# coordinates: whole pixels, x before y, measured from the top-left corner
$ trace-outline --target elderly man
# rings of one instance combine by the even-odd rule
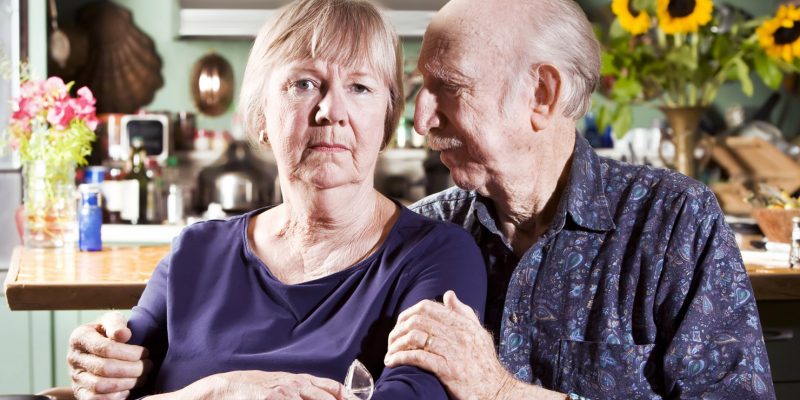
[[[572,0],[452,0],[437,14],[426,33],[419,64],[426,82],[417,99],[416,129],[427,134],[432,148],[440,149],[458,187],[416,203],[415,211],[463,225],[482,248],[490,279],[485,331],[471,310],[448,292],[442,304],[425,301],[402,314],[390,338],[387,365],[413,364],[436,374],[456,399],[520,399],[576,397],[605,398],[775,398],[752,290],[732,235],[710,190],[676,173],[623,164],[597,157],[584,139],[576,135],[575,122],[586,112],[599,70],[599,48],[585,15]],[[84,366],[92,372],[87,392],[126,390],[149,365],[143,348],[122,344],[130,334],[120,316],[108,315],[102,324],[81,327],[73,334],[73,366]]]
[[[410,364],[435,372],[454,397],[462,399],[518,399],[579,397],[602,398],[775,398],[753,292],[734,238],[712,193],[706,187],[677,173],[630,165],[598,157],[583,138],[576,134],[576,121],[586,112],[599,72],[599,48],[590,25],[580,7],[572,0],[452,0],[436,16],[426,31],[418,66],[425,80],[416,102],[415,126],[441,154],[458,187],[422,200],[411,208],[427,216],[452,221],[470,231],[482,250],[490,278],[485,333],[473,312],[448,292],[443,305],[427,300],[403,312],[391,336],[386,365]]]

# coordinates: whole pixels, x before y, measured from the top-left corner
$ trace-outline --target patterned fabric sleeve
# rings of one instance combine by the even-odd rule
[[[671,398],[706,398],[771,399],[775,397],[768,361],[752,288],[732,232],[725,222],[714,195],[707,192],[704,201],[688,201],[679,213],[665,257],[662,280],[665,284],[658,288],[655,316],[659,329],[659,344],[664,343],[663,372],[665,395]]]

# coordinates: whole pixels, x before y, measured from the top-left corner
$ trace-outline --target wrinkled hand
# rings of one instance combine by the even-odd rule
[[[405,365],[411,365],[434,373],[454,398],[462,399],[490,399],[497,395],[500,390],[513,379],[500,363],[496,354],[491,334],[484,329],[474,311],[468,306],[458,300],[454,292],[448,291],[444,296],[444,305],[428,300],[422,301],[401,313],[395,327],[390,334],[387,355],[384,363],[390,367]]]
[[[141,385],[144,381],[144,377],[151,367],[147,349],[140,346],[125,344],[133,333],[128,329],[125,317],[116,312],[106,313],[97,323],[81,325],[73,331],[70,337],[67,359],[71,372],[73,393],[77,399],[126,399],[130,390]]]
[[[213,375],[198,381],[186,388],[187,398],[199,397],[208,398],[259,399],[282,400],[286,399],[321,400],[343,400],[348,398],[344,388],[341,384],[330,379],[321,378],[306,374],[296,374],[281,372],[253,371],[235,371]],[[192,396],[201,392],[203,396]]]

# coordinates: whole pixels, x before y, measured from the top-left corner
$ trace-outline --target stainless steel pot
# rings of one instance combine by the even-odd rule
[[[199,201],[197,205],[197,211],[203,212],[211,202],[220,204],[225,212],[232,213],[246,212],[255,208],[271,204],[274,197],[274,182],[277,174],[275,166],[258,159],[253,153],[248,142],[240,140],[232,142],[222,156],[210,166],[200,171],[198,185]]]

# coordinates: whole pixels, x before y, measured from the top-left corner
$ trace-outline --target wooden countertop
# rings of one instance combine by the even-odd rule
[[[101,252],[81,252],[76,249],[30,249],[19,246],[14,249],[8,274],[5,283],[5,291],[8,304],[12,310],[66,310],[89,309],[128,309],[135,306],[148,280],[160,259],[164,257],[170,249],[169,244],[158,246],[123,246],[105,247]]]
[[[129,309],[135,305],[158,262],[170,250],[168,245],[155,246],[118,246],[105,248],[100,252],[81,252],[70,249],[28,249],[21,247],[15,248],[5,286],[7,301],[11,310],[66,310],[89,309]],[[800,300],[800,269],[770,268],[749,264],[747,268],[757,300]]]

